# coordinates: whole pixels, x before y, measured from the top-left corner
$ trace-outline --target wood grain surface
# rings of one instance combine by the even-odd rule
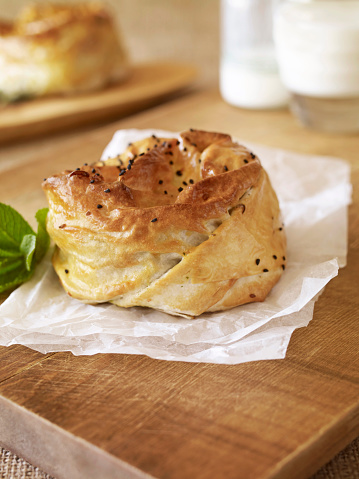
[[[128,77],[122,82],[110,86],[102,90],[74,96],[41,98],[8,105],[0,110],[0,144],[21,139],[28,139],[40,135],[45,135],[51,132],[59,131],[105,120],[117,119],[159,103],[170,96],[188,86],[196,78],[196,68],[187,64],[181,64],[170,62],[153,62],[144,64],[133,65]]]
[[[177,131],[192,127],[226,132],[249,141],[306,153],[339,156],[352,163],[353,203],[349,209],[349,244],[348,265],[328,285],[316,304],[314,317],[308,327],[294,331],[285,360],[255,362],[233,366],[158,361],[142,356],[118,355],[101,355],[78,357],[66,352],[43,355],[21,346],[0,349],[0,436],[2,444],[59,479],[144,477],[148,474],[157,478],[227,478],[260,479],[307,478],[347,444],[359,433],[359,383],[358,328],[359,224],[358,210],[359,162],[359,136],[341,136],[327,135],[303,129],[287,111],[246,111],[227,106],[216,92],[205,92],[187,97],[99,129],[67,134],[1,149],[0,158],[1,184],[0,200],[14,205],[30,219],[32,206],[44,200],[38,188],[42,178],[66,167],[76,167],[84,160],[95,161],[117,128],[161,128]]]

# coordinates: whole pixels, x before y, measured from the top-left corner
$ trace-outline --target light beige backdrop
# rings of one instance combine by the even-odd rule
[[[120,29],[130,57],[134,61],[143,61],[159,59],[167,59],[193,63],[199,67],[201,83],[210,84],[217,82],[218,74],[219,48],[219,6],[220,0],[107,0],[106,3],[113,12]],[[0,0],[0,17],[10,19],[30,0]],[[60,3],[75,3],[75,0],[59,0]]]

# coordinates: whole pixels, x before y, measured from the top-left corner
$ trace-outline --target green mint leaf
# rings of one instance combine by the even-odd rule
[[[4,250],[0,248],[0,260],[3,258],[13,257],[11,258],[21,257],[22,255],[22,253],[18,251],[14,250]]]
[[[46,227],[46,219],[48,212],[48,208],[44,208],[39,210],[38,210],[35,216],[38,223],[37,237],[35,255],[35,260],[37,263],[40,262],[46,253],[50,243],[50,238],[47,232]]]
[[[36,263],[40,262],[47,250],[50,242],[49,236],[46,230],[46,217],[48,212],[47,208],[41,209],[35,214],[38,225],[38,230],[36,234],[22,216],[18,212],[8,205],[0,203],[0,293],[16,286],[28,280],[32,276]]]
[[[6,231],[1,230],[2,226],[0,222],[0,248],[9,251],[16,251],[18,248],[18,243],[9,235],[8,235]]]
[[[23,258],[14,261],[14,259],[8,259],[10,258],[6,259],[5,259],[0,262],[0,275],[3,275],[13,270],[18,268],[18,267],[23,265]]]
[[[14,269],[5,273],[0,273],[0,293],[6,291],[15,287],[28,280],[32,276],[32,272],[27,271],[24,267],[24,263],[22,259],[21,264]]]
[[[0,203],[0,248],[5,250],[14,249],[18,249],[21,243],[23,237],[27,234],[34,234],[34,232],[30,226],[20,214],[14,209],[8,205]]]
[[[36,242],[36,235],[34,234],[28,234],[23,237],[20,247],[20,250],[23,254],[25,258],[25,264],[27,271],[31,271],[32,261],[35,252]]]

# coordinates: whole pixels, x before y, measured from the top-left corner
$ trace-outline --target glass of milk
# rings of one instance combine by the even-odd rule
[[[280,79],[275,55],[273,39],[273,4],[274,0],[221,0],[221,50],[220,73],[220,89],[223,99],[232,105],[252,109],[262,109],[283,107],[288,104],[288,94]]]
[[[274,38],[281,79],[291,93],[291,108],[293,112],[304,125],[325,131],[342,133],[359,132],[359,0],[286,0],[277,6],[274,17]]]

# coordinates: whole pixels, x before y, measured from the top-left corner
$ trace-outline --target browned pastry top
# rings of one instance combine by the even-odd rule
[[[74,296],[87,302],[110,300],[125,306],[137,304],[155,307],[172,313],[193,316],[213,307],[213,286],[223,290],[222,299],[240,278],[249,277],[264,284],[265,296],[284,270],[285,238],[279,214],[278,201],[258,158],[246,148],[232,141],[229,135],[190,130],[179,135],[181,140],[152,137],[129,145],[126,151],[117,157],[91,165],[84,164],[77,169],[48,178],[43,185],[50,203],[48,229],[59,248],[54,260],[55,267],[66,289]],[[170,286],[185,286],[181,283],[208,286],[206,308],[198,312],[196,294],[193,298],[193,310],[187,304],[182,311]],[[156,292],[149,293],[156,283],[168,290],[169,305],[156,304]],[[112,279],[107,288],[96,283],[95,275],[110,266]],[[264,299],[263,294],[251,292],[238,303],[238,297],[219,309],[250,301]],[[75,279],[88,275],[91,293]],[[116,270],[122,278],[127,267],[126,280],[117,281]],[[160,283],[174,274],[171,285]],[[89,267],[99,269],[92,277]],[[146,266],[146,261],[151,263],[150,272]],[[207,295],[202,287],[201,297]]]

